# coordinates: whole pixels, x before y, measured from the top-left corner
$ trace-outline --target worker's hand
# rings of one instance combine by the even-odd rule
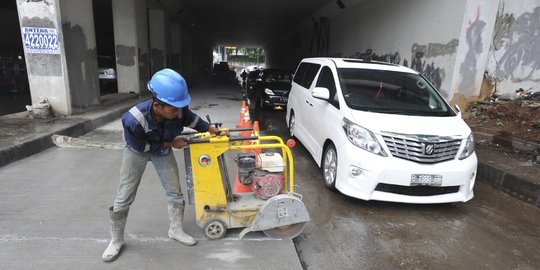
[[[230,136],[230,134],[229,130],[219,130],[214,126],[209,126],[208,131],[209,132],[213,134],[220,135]]]
[[[221,135],[225,136],[230,137],[230,133],[228,129],[222,129],[218,131],[220,132],[219,135]]]
[[[187,146],[187,140],[183,137],[177,137],[172,141],[168,142],[164,142],[164,147],[172,147],[177,149],[181,149]]]

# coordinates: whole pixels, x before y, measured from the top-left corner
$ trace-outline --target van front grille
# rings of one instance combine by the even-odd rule
[[[456,156],[460,147],[461,139],[453,137],[446,137],[422,135],[417,135],[393,134],[383,134],[382,136],[392,156],[420,163],[427,163],[431,164],[454,159]]]

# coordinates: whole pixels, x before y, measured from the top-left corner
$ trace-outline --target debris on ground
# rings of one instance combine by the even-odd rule
[[[531,142],[540,143],[540,92],[532,93],[520,89],[516,91],[518,97],[510,100],[499,98],[495,95],[487,100],[479,101],[471,105],[463,115],[464,119],[469,125],[473,129],[477,131],[485,131],[494,134],[521,139],[521,140]]]
[[[47,119],[51,117],[52,116],[51,111],[51,106],[48,100],[44,97],[40,97],[38,103],[34,105],[27,105],[26,108],[29,113],[29,116],[33,119]]]

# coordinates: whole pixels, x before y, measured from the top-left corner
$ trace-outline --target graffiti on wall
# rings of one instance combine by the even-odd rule
[[[426,58],[430,58],[435,57],[455,54],[459,43],[458,39],[453,39],[447,43],[429,43],[425,45],[414,43],[411,48],[411,68],[417,71],[425,77],[439,90],[445,77],[445,72],[432,61],[431,64],[426,64]],[[403,64],[399,52],[388,53],[379,55],[379,54],[374,53],[372,49],[369,49],[364,52],[360,52],[358,51],[347,57],[351,58],[386,62],[396,64],[400,64],[408,67],[409,63],[407,59],[403,59]]]
[[[532,12],[525,12],[516,19],[513,14],[506,14],[502,15],[504,12],[499,11],[496,23],[496,34],[494,38],[495,51],[504,47],[504,53],[501,58],[497,60],[496,71],[495,75],[501,79],[506,79],[510,78],[513,82],[519,82],[528,80],[533,81],[540,81],[540,77],[537,72],[540,70],[540,19],[540,7],[535,7]]]
[[[444,71],[437,67],[435,65],[433,61],[429,64],[426,65],[426,60],[425,60],[427,48],[429,46],[423,45],[419,45],[415,43],[411,49],[412,60],[411,58],[411,68],[417,71],[421,74],[427,79],[438,89],[440,89],[442,82],[444,78]]]
[[[396,64],[400,64],[401,62],[401,58],[399,54],[399,52],[384,54],[385,55],[378,55],[374,53],[372,49],[369,49],[362,53],[357,51],[353,54],[355,55],[350,55],[349,58],[362,59],[366,60],[367,61],[379,61],[391,63]]]
[[[456,53],[458,45],[459,45],[459,40],[457,39],[453,39],[446,44],[442,43],[428,43],[426,53],[426,57],[434,57],[447,55],[451,55]],[[414,47],[415,45],[419,46],[415,43],[413,46]]]
[[[435,57],[455,54],[457,50],[459,43],[458,39],[453,39],[447,43],[428,43],[428,45],[422,45],[415,43],[412,45],[411,52],[411,67],[420,73],[430,81],[437,89],[442,90],[441,88],[442,82],[445,78],[445,74],[444,69],[438,68],[432,60],[431,64],[426,64],[425,58],[431,58]]]
[[[469,22],[469,26],[466,32],[466,42],[468,46],[468,50],[465,56],[464,62],[461,65],[459,70],[461,74],[462,80],[459,85],[459,89],[462,91],[465,96],[469,96],[473,95],[475,79],[474,77],[477,73],[477,56],[482,53],[483,49],[482,40],[482,34],[486,26],[486,22],[480,19],[480,10],[478,6],[475,21]]]

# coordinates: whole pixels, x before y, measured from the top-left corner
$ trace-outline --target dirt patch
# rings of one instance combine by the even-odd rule
[[[468,111],[463,114],[465,120],[473,130],[510,138],[516,138],[528,142],[532,142],[540,144],[540,93],[524,98],[520,98],[513,100],[502,100],[492,99],[485,101],[476,102],[470,106]]]

